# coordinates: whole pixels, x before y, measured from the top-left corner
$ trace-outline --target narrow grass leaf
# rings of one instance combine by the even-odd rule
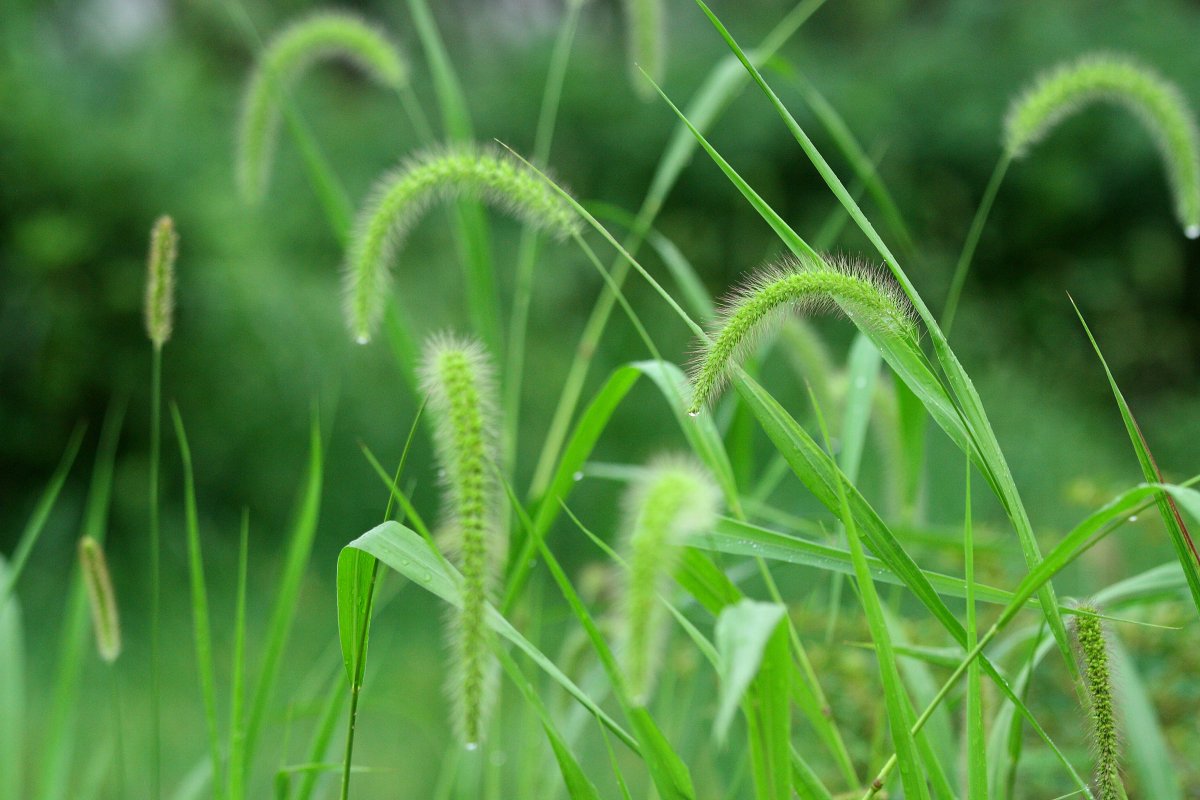
[[[15,798],[24,796],[22,791],[25,757],[23,744],[26,737],[25,702],[26,698],[24,637],[20,602],[15,594],[0,600],[0,707],[5,711],[0,717],[0,796]],[[0,555],[0,579],[7,587],[13,578],[9,563]]]
[[[228,760],[228,794],[229,800],[241,800],[245,795],[245,733],[246,615],[249,545],[249,509],[243,509],[239,541],[237,583],[234,618],[234,634],[230,672],[231,676]]]
[[[988,776],[981,677],[979,660],[974,660],[968,668],[966,697],[967,757],[967,776],[968,796],[974,800],[988,800]],[[971,478],[971,465],[967,463],[965,473],[964,536],[963,546],[964,558],[964,580],[967,588],[966,607],[967,650],[972,649],[977,641],[974,565],[975,550],[974,543],[974,529],[972,521]]]
[[[209,608],[200,536],[192,459],[181,415],[177,407],[172,403],[171,412],[183,467],[185,506],[186,539],[195,655],[210,751],[211,771],[214,798],[222,798],[225,786],[222,779],[222,759],[217,716]]]
[[[775,604],[744,599],[723,609],[717,619],[715,637],[721,683],[712,734],[717,741],[723,743],[727,737],[728,729],[748,687],[758,673],[768,641],[787,613],[785,608]]]
[[[1158,509],[1170,537],[1196,607],[1200,612],[1200,553],[1180,515],[1176,502],[1177,492],[1162,495],[1158,502]],[[1097,343],[1081,313],[1072,299],[1072,304],[1105,372],[1145,479],[1147,483],[1161,483],[1163,479],[1147,443]],[[1188,510],[1194,515],[1200,511],[1200,502]],[[1191,490],[1184,490],[1180,495],[1186,498]]]
[[[32,513],[18,540],[4,579],[0,584],[4,588],[0,593],[0,610],[13,591],[27,561],[44,530],[79,450],[86,427],[81,424],[76,426],[69,439],[63,454],[45,489],[35,505]]]

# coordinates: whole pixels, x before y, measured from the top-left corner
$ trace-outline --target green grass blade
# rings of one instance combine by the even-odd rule
[[[192,459],[182,419],[177,406],[171,404],[171,412],[183,467],[189,577],[196,661],[205,716],[210,754],[213,794],[218,798],[223,796],[221,747],[218,729],[209,609],[199,528]]]
[[[1109,649],[1118,700],[1117,709],[1123,723],[1123,748],[1141,796],[1161,800],[1184,800],[1183,788],[1170,756],[1171,751],[1146,687],[1132,658],[1115,633],[1110,631]]]
[[[231,665],[230,710],[228,759],[229,769],[229,780],[228,797],[232,800],[241,800],[245,795],[245,709],[245,663],[247,582],[249,539],[249,510],[244,508],[240,533],[233,648]]]
[[[248,769],[252,764],[272,694],[279,677],[282,660],[296,612],[301,586],[315,537],[320,510],[323,479],[323,450],[321,442],[319,421],[314,414],[310,427],[309,459],[302,492],[289,534],[283,570],[276,592],[271,614],[264,640],[262,661],[253,692],[246,724],[245,747],[245,762]]]
[[[1196,607],[1200,611],[1200,554],[1179,512],[1175,497],[1165,493],[1158,501],[1158,509],[1170,537]],[[1072,304],[1105,372],[1146,481],[1150,483],[1162,483],[1162,476],[1146,441],[1097,343],[1081,313],[1072,299]]]
[[[390,568],[449,603],[457,607],[461,602],[460,590],[461,576],[418,534],[400,523],[389,521],[365,533],[346,546],[369,553]],[[515,629],[506,619],[493,609],[489,609],[488,620],[491,627],[522,650],[527,656],[628,746],[636,751],[637,745],[634,739],[546,656]]]
[[[22,797],[24,750],[26,731],[25,718],[24,641],[21,608],[18,598],[13,595],[5,598],[5,602],[0,603],[0,707],[5,711],[0,717],[0,796],[14,798]],[[13,576],[8,563],[0,555],[0,579],[8,586]]]
[[[39,777],[38,783],[40,800],[63,800],[72,773],[71,766],[75,742],[71,734],[78,712],[78,702],[85,652],[88,645],[88,608],[84,587],[76,566],[72,571],[63,624],[59,637],[53,691],[45,732],[40,744]],[[112,491],[115,456],[126,409],[126,401],[122,399],[110,403],[101,431],[84,513],[83,533],[101,543],[105,542]]]
[[[502,648],[497,648],[497,654],[503,667],[510,679],[522,693],[528,705],[533,709],[540,720],[556,759],[569,796],[573,800],[600,800],[600,795],[575,758],[563,737],[559,732],[536,689],[524,675],[512,657]]]
[[[8,597],[12,593],[28,559],[43,532],[79,450],[86,427],[82,423],[74,429],[63,454],[46,488],[38,500],[30,517],[19,538],[10,563],[6,571],[6,579],[0,583],[3,587],[0,597],[0,608],[2,608]]]

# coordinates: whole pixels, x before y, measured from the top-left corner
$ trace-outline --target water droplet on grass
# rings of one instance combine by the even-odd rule
[[[1130,523],[1135,523],[1138,521],[1138,517],[1135,513],[1135,515],[1131,515],[1128,519],[1129,524]]]
[[[1195,239],[1200,238],[1200,225],[1192,224],[1185,227],[1185,236],[1189,239]]]
[[[360,345],[364,345],[368,344],[370,340],[369,336],[363,334],[359,334],[355,339],[356,343]]]
[[[478,742],[466,742],[465,745],[465,749],[469,751],[474,751],[478,749]]]
[[[689,417],[695,418],[699,416],[699,410],[690,410],[687,412]]]
[[[573,480],[577,482],[582,480],[585,474],[581,471],[577,471],[573,473]]]

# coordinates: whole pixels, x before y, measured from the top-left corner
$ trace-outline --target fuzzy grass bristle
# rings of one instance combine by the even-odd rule
[[[1200,138],[1194,116],[1183,94],[1177,86],[1128,56],[1111,54],[1090,54],[1051,70],[1039,78],[1012,102],[1005,120],[1004,146],[1010,157],[1020,158],[1045,137],[1062,121],[1095,102],[1108,102],[1124,107],[1137,117],[1153,138],[1162,158],[1175,200],[1176,213],[1188,239],[1200,236]]]
[[[1119,731],[1114,705],[1114,688],[1108,644],[1097,608],[1089,603],[1082,603],[1076,607],[1079,612],[1072,620],[1074,642],[1085,680],[1088,700],[1088,725],[1095,752],[1095,783],[1099,800],[1119,800],[1125,797],[1119,772]]]
[[[789,258],[758,271],[723,298],[716,318],[709,328],[709,336],[694,351],[690,369],[692,397],[689,413],[694,415],[718,396],[728,382],[735,365],[740,365],[763,337],[774,330],[786,311],[804,314],[842,312],[862,329],[889,336],[917,338],[918,332],[907,299],[882,271],[838,256],[801,260]]]
[[[434,202],[460,198],[477,198],[513,215],[530,226],[563,238],[579,230],[582,223],[570,205],[538,174],[511,155],[490,147],[482,148],[472,145],[454,145],[436,148],[411,157],[377,181],[357,219],[344,264],[345,308],[349,326],[357,343],[368,343],[381,315],[390,283],[390,267],[408,232]]]
[[[486,621],[487,605],[492,602],[507,548],[502,489],[495,472],[499,452],[496,413],[497,390],[490,360],[482,345],[476,341],[442,333],[427,341],[421,367],[422,385],[429,398],[429,408],[435,424],[435,447],[442,476],[444,507],[442,526],[447,550],[463,576],[461,608],[451,610],[447,632],[453,659],[446,686],[454,709],[455,729],[465,746],[472,748],[480,744],[497,691],[497,671],[491,648],[493,634]]]

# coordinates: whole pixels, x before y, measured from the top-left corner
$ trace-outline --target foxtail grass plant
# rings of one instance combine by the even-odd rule
[[[668,614],[659,596],[667,589],[680,555],[680,550],[690,536],[705,532],[714,525],[720,505],[720,491],[710,475],[689,456],[661,456],[648,465],[645,472],[630,487],[625,497],[622,528],[626,531],[623,549],[628,567],[620,599],[620,615],[623,645],[619,651],[630,696],[636,704],[645,705],[651,697],[661,661]]]
[[[358,217],[343,267],[346,320],[357,343],[368,343],[385,307],[390,287],[390,267],[407,233],[433,201],[454,198],[479,198],[508,212],[534,227],[564,238],[580,229],[580,222],[568,205],[536,174],[515,159],[490,148],[454,145],[415,155],[378,180]]]
[[[151,397],[151,425],[149,491],[151,673],[150,682],[152,742],[151,786],[156,797],[161,794],[161,715],[160,711],[161,661],[161,627],[160,623],[161,589],[161,540],[159,496],[161,445],[162,381],[162,349],[169,340],[173,331],[175,271],[179,239],[172,217],[165,215],[158,219],[152,228],[147,266],[144,315],[147,334],[152,344]]]
[[[302,19],[285,28],[266,44],[245,86],[237,140],[237,183],[243,199],[250,203],[257,203],[266,192],[270,171],[283,94],[311,67],[323,61],[339,60],[351,63],[372,81],[386,88],[398,91],[408,83],[408,67],[402,52],[382,32],[356,16],[341,11],[322,11]]]
[[[498,397],[490,359],[478,342],[445,334],[432,337],[426,345],[420,374],[435,427],[436,452],[443,475],[444,513],[442,524],[444,544],[463,577],[461,609],[453,611],[447,631],[454,660],[446,684],[454,709],[454,727],[466,748],[476,749],[485,735],[488,716],[496,698],[497,667],[491,652],[492,633],[486,619],[488,605],[494,600],[497,583],[506,555],[507,539],[502,491],[496,477],[499,441],[496,405]]]

